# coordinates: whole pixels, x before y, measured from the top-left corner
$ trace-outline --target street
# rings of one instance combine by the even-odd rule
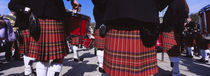
[[[62,71],[60,74],[60,76],[108,76],[107,74],[103,74],[99,72],[98,71],[97,58],[94,54],[94,49],[87,51],[79,51],[79,53],[80,57],[84,57],[84,60],[81,62],[74,62],[73,59],[73,53],[72,53],[65,57],[64,64]],[[196,61],[196,59],[200,59],[198,57],[194,57],[193,59],[180,56],[180,71],[182,76],[210,76],[210,63],[206,64]],[[23,61],[15,61],[5,62],[4,59],[4,53],[0,53],[0,63],[1,61],[0,68],[0,76],[23,76],[24,74],[24,65]],[[160,60],[163,58],[161,58],[162,54],[158,52],[157,57],[158,61],[159,73],[156,75],[154,76],[169,76],[171,73],[172,67],[171,69],[170,64],[168,56],[165,52],[164,57],[164,61]]]

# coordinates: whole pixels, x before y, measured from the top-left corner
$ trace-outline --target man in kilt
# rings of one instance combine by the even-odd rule
[[[65,36],[63,21],[65,14],[65,9],[64,4],[62,0],[18,0],[13,0],[16,1],[18,2],[14,2],[14,5],[10,5],[9,3],[9,8],[19,8],[14,10],[17,11],[24,12],[20,14],[29,13],[33,12],[32,13],[38,18],[38,21],[40,25],[40,36],[38,39],[38,40],[30,35],[33,33],[35,32],[30,32],[29,42],[29,46],[27,51],[28,52],[24,54],[28,57],[33,58],[37,60],[36,66],[36,70],[37,76],[58,76],[62,69],[63,63],[62,65],[64,57],[69,53],[68,49]],[[80,10],[78,9],[79,3],[75,0],[71,0],[72,5],[74,8],[75,9]],[[19,4],[24,4],[25,2],[29,4],[27,7],[26,4],[24,8],[20,7],[15,7],[15,4],[21,3]],[[30,18],[26,17],[28,18],[24,20],[28,20]],[[27,15],[25,15],[20,16],[23,17]],[[29,31],[33,30],[33,28],[29,30]],[[32,26],[28,27],[31,28],[31,27]]]
[[[172,72],[172,76],[180,76],[179,65],[179,57],[181,53],[181,48],[183,40],[184,23],[185,20],[188,16],[189,9],[187,4],[185,0],[176,0],[169,4],[168,10],[167,10],[165,15],[163,19],[162,27],[163,35],[162,34],[163,42],[163,49],[165,52],[166,50],[168,54],[171,62]],[[177,7],[174,7],[175,6]],[[177,13],[174,13],[175,12]]]
[[[196,35],[194,31],[196,30],[194,28],[196,24],[194,23],[196,22],[191,21],[191,18],[187,18],[187,20],[186,18],[187,22],[184,29],[184,37],[185,45],[187,49],[187,55],[185,56],[192,58],[193,58],[194,48],[195,35]]]
[[[12,0],[10,1],[8,6],[10,10],[15,12],[16,13],[16,17],[15,26],[18,27],[17,32],[16,30],[17,37],[19,54],[23,54],[24,66],[25,66],[24,73],[25,76],[29,76],[32,75],[32,66],[31,66],[33,61],[35,61],[35,58],[30,57],[28,56],[30,43],[29,39],[30,41],[29,25],[28,17],[29,17],[28,13],[30,10],[30,4],[29,2],[31,1],[23,0]],[[25,11],[20,11],[23,10]]]
[[[209,45],[210,41],[210,40],[206,39],[204,37],[203,38],[201,34],[198,41],[198,48],[200,49],[200,53],[202,58],[197,61],[204,63],[208,63],[210,52],[209,47],[210,43]]]
[[[99,70],[98,68],[99,72],[103,73],[105,72],[103,68],[103,62],[104,54],[104,50],[105,38],[100,36],[99,29],[100,27],[104,27],[105,26],[101,24],[105,23],[103,22],[104,20],[103,21],[104,16],[104,12],[106,12],[102,10],[105,8],[100,8],[100,6],[104,4],[104,0],[100,1],[102,2],[98,1],[99,2],[101,2],[97,4],[97,1],[96,0],[92,0],[93,4],[94,4],[94,8],[93,13],[94,11],[94,16],[96,23],[95,30],[94,28],[95,32],[95,41],[94,46],[97,50],[96,52],[97,58],[98,62],[97,60],[99,68]]]
[[[78,37],[71,37],[71,41],[69,42],[70,46],[69,44],[71,50],[72,50],[74,55],[73,56],[75,62],[83,61],[83,58],[79,58],[79,54],[78,53],[80,41],[80,37],[76,36]]]
[[[14,11],[10,10],[12,12],[4,17],[10,20],[8,21],[10,21],[12,26],[13,26],[13,29],[16,35],[16,36],[18,40],[18,34],[20,31],[17,26],[15,26],[16,17],[16,13]],[[17,39],[16,41],[13,42],[13,47],[15,50],[13,57],[15,60],[19,60],[22,61],[23,50],[21,48],[21,51],[19,51],[19,48],[18,48],[20,44],[17,43],[19,43]]]
[[[104,54],[104,60],[103,67],[106,73],[110,75],[111,76],[149,76],[158,73],[156,54],[155,47],[156,40],[158,39],[160,30],[159,27],[159,21],[158,12],[165,8],[168,4],[172,3],[179,4],[175,6],[172,7],[177,7],[183,9],[183,0],[149,0],[145,1],[137,0],[130,0],[132,1],[126,0],[100,0],[102,1],[95,0],[99,2],[93,4],[96,6],[97,4],[100,6],[93,8],[99,8],[101,12],[102,11],[106,11],[104,13],[104,22],[106,26]],[[104,2],[103,6],[99,4],[104,1]]]

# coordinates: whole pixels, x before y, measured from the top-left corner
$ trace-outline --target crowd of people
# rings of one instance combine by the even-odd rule
[[[134,0],[130,1],[126,0],[92,0],[94,5],[93,14],[95,19],[96,25],[94,29],[95,33],[93,38],[89,33],[91,39],[95,39],[94,46],[97,50],[96,54],[98,59],[99,72],[106,73],[111,76],[149,76],[157,74],[158,70],[156,54],[156,41],[158,40],[160,33],[162,36],[162,49],[168,53],[173,70],[171,76],[180,76],[179,65],[179,57],[181,54],[183,48],[187,50],[186,56],[191,58],[195,55],[200,55],[203,57],[198,61],[203,62],[208,62],[209,55],[210,51],[208,49],[208,42],[205,42],[200,34],[199,24],[194,22],[188,17],[189,9],[186,0],[146,0],[148,1]],[[24,69],[24,75],[29,76],[34,75],[32,64],[36,63],[36,76],[59,76],[63,66],[64,57],[72,50],[74,54],[74,61],[82,61],[83,59],[78,56],[79,41],[77,37],[71,37],[67,38],[65,27],[66,27],[65,22],[66,10],[62,0],[10,0],[8,7],[11,12],[11,14],[0,18],[0,28],[1,46],[4,46],[6,53],[6,60],[10,62],[12,51],[11,53],[12,46],[16,49],[13,57],[17,60],[23,60],[25,68]],[[72,7],[77,11],[80,11],[81,5],[75,0],[71,0]],[[159,12],[166,8],[168,7],[163,19],[163,23],[159,23]],[[9,27],[13,26],[12,31],[7,34],[7,29],[12,30]],[[192,53],[196,51],[196,54]],[[16,35],[16,37],[12,36]]]

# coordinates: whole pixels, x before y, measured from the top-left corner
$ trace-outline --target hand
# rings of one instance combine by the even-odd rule
[[[2,19],[0,19],[0,26],[2,26],[6,25],[5,21]]]
[[[73,9],[77,9],[75,10],[80,11],[81,5],[75,0],[71,0],[71,3],[73,7]]]

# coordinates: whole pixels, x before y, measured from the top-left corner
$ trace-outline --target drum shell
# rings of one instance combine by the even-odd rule
[[[88,28],[90,24],[90,17],[80,14],[67,13],[67,17],[65,19],[65,29],[68,34],[69,35],[84,36],[86,36],[87,32],[88,32]]]

